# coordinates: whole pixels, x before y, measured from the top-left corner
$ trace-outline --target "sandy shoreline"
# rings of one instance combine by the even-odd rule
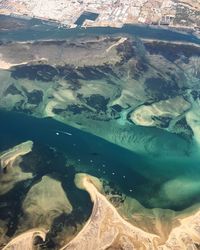
[[[68,244],[61,248],[61,250],[70,249],[84,250],[101,249],[105,249],[114,247],[118,247],[121,249],[156,249],[154,250],[175,249],[182,250],[200,243],[200,230],[198,229],[200,225],[200,212],[199,210],[191,215],[184,214],[177,219],[177,221],[172,228],[164,243],[160,235],[153,234],[142,230],[122,218],[114,207],[100,191],[102,188],[101,183],[97,178],[84,174],[77,174],[75,180],[77,187],[86,190],[89,194],[94,205],[93,206],[92,214],[83,228]],[[157,221],[156,226],[161,227],[163,226]]]
[[[18,249],[23,249],[32,250],[35,248],[33,247],[35,238],[38,237],[42,239],[42,241],[45,241],[47,231],[41,228],[35,228],[37,229],[32,229],[26,232],[19,235],[10,241],[2,250],[9,250],[13,249],[17,250]]]
[[[98,178],[82,173],[80,173],[75,175],[75,183],[77,187],[86,191],[89,193],[93,206],[92,212],[86,223],[78,234],[69,242],[59,250],[76,250],[123,249],[164,250],[168,249],[169,250],[198,249],[196,248],[200,243],[200,213],[199,206],[195,208],[188,210],[177,216],[173,213],[169,214],[169,210],[152,209],[153,214],[148,214],[148,211],[144,212],[141,219],[141,223],[147,224],[150,223],[150,227],[148,231],[140,228],[140,223],[137,227],[131,220],[131,224],[128,220],[131,218],[124,219],[118,212],[117,208],[111,204],[111,203],[104,194],[102,182]],[[40,227],[38,228],[34,228],[23,233],[12,239],[2,250],[17,249],[35,249],[33,244],[35,237],[40,237],[44,241],[45,241],[47,230]],[[163,224],[163,219],[168,219],[171,224],[170,232],[168,232]],[[158,228],[160,233],[156,234],[151,227],[152,226]],[[154,222],[150,221],[148,216],[156,218]],[[132,216],[141,217],[135,211]],[[138,206],[137,203],[131,203],[130,206]],[[67,237],[65,238],[63,242],[67,241]],[[142,213],[142,208],[139,209]],[[166,235],[162,235],[163,232]]]
[[[100,182],[97,178],[84,174],[77,174],[75,180],[76,185],[80,188],[85,189],[90,195],[91,199],[94,204],[91,216],[83,228],[74,239],[64,246],[61,250],[70,249],[80,249],[85,250],[102,249],[106,249],[111,246],[115,246],[117,247],[120,245],[125,244],[124,247],[133,247],[129,249],[140,249],[140,247],[147,249],[153,249],[154,245],[154,240],[158,236],[146,232],[132,225],[127,221],[122,218],[114,207],[98,190],[101,186]]]

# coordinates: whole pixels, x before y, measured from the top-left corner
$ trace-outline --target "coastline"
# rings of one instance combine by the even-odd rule
[[[171,210],[154,209],[150,210],[145,208],[140,205],[134,204],[129,214],[125,215],[122,211],[119,213],[118,209],[114,206],[105,194],[101,185],[101,181],[97,178],[88,174],[78,173],[75,177],[75,183],[77,187],[86,191],[90,196],[93,206],[92,212],[87,222],[78,234],[70,241],[59,250],[72,249],[79,249],[80,247],[84,250],[94,249],[94,246],[100,249],[105,249],[115,247],[121,247],[125,246],[129,249],[163,249],[168,248],[173,249],[175,241],[177,249],[185,249],[190,245],[191,247],[200,242],[197,236],[199,232],[198,226],[200,213],[199,206],[192,207],[179,213],[175,213]],[[134,211],[137,206],[141,207],[139,211]],[[124,239],[126,243],[124,246]]]
[[[29,27],[16,29],[8,29],[0,30],[0,39],[7,40],[20,40],[25,41],[30,40],[40,40],[42,35],[37,33],[43,31],[42,39],[45,39],[45,36],[56,36],[55,39],[59,39],[57,36],[67,37],[76,36],[97,35],[101,34],[110,35],[114,35],[118,34],[123,36],[124,33],[128,35],[135,36],[142,38],[152,38],[169,41],[173,40],[176,41],[182,41],[195,43],[200,45],[200,36],[197,31],[193,32],[187,30],[189,29],[184,30],[180,27],[174,27],[162,25],[156,25],[136,23],[125,23],[120,27],[115,27],[111,25],[99,26],[82,26],[70,27],[61,25],[59,22],[52,20],[47,20],[39,18],[33,17],[30,19],[24,18],[21,16],[16,15],[14,16],[10,15],[0,14],[0,19],[14,19],[14,21],[19,22],[23,20]],[[20,31],[25,32],[30,32],[28,39],[24,39]],[[20,34],[18,39],[12,37],[15,32],[19,32],[17,33]],[[6,33],[9,31],[10,35]],[[8,35],[9,39],[7,37]]]
[[[81,163],[79,172],[88,172],[92,175],[86,174],[78,174],[81,178],[76,184],[78,188],[85,190],[87,194],[91,196],[91,200],[94,205],[93,210],[91,216],[81,231],[64,247],[61,249],[78,249],[73,246],[83,246],[82,250],[87,249],[85,250],[95,249],[95,244],[104,245],[107,250],[110,246],[119,249],[117,247],[122,245],[122,243],[125,244],[125,248],[136,247],[136,249],[144,247],[148,248],[151,245],[153,250],[158,241],[160,242],[159,236],[163,234],[167,239],[163,240],[163,245],[159,245],[159,249],[163,249],[168,245],[172,244],[174,240],[180,241],[184,241],[186,239],[181,235],[186,233],[190,241],[190,246],[196,243],[196,241],[198,245],[200,242],[195,239],[195,235],[197,230],[193,227],[199,225],[200,212],[193,215],[189,215],[189,209],[188,212],[188,218],[180,213],[180,217],[175,218],[177,223],[178,223],[177,228],[173,228],[170,232],[170,234],[166,233],[165,224],[162,224],[162,220],[161,216],[167,218],[167,210],[162,209],[163,214],[158,212],[162,210],[157,210],[158,205],[153,204],[159,204],[160,198],[162,199],[164,194],[168,195],[169,193],[173,204],[174,200],[177,204],[179,201],[174,194],[176,193],[175,191],[179,186],[173,184],[183,184],[181,190],[184,194],[188,189],[190,191],[194,189],[194,194],[195,200],[197,196],[199,190],[195,191],[197,186],[196,175],[194,179],[187,177],[183,183],[184,178],[179,178],[178,173],[183,174],[185,170],[188,175],[188,169],[185,169],[185,165],[180,164],[181,168],[174,173],[175,178],[177,175],[178,177],[169,182],[169,184],[167,179],[167,185],[162,188],[163,192],[154,195],[159,198],[156,200],[153,195],[152,203],[155,208],[154,210],[150,208],[149,210],[153,211],[152,214],[149,212],[150,216],[153,214],[152,218],[157,223],[155,227],[159,232],[159,228],[162,234],[157,234],[157,231],[153,232],[144,228],[140,227],[140,221],[142,226],[151,226],[151,223],[147,223],[147,220],[145,220],[145,214],[146,213],[142,214],[142,209],[135,213],[135,208],[134,203],[131,203],[133,199],[128,203],[124,204],[127,206],[127,215],[124,216],[123,209],[124,207],[119,202],[123,203],[123,200],[117,200],[115,205],[115,201],[111,200],[115,195],[109,197],[106,192],[104,193],[101,183],[99,179],[99,175],[105,174],[105,170],[110,171],[109,175],[113,178],[114,182],[118,184],[120,179],[123,183],[119,185],[126,186],[128,193],[128,183],[135,184],[129,188],[129,192],[126,197],[132,197],[132,195],[139,197],[145,194],[144,191],[144,186],[148,188],[147,180],[152,178],[149,188],[155,189],[151,185],[154,182],[156,186],[156,174],[158,174],[159,178],[162,178],[162,173],[164,176],[164,171],[170,172],[170,168],[171,167],[167,166],[168,162],[166,161],[166,170],[165,165],[161,164],[158,167],[162,166],[163,169],[159,170],[161,172],[156,173],[156,166],[154,172],[148,169],[148,164],[146,165],[145,161],[143,165],[139,163],[139,159],[137,163],[136,157],[131,155],[130,159],[126,156],[129,155],[129,148],[125,149],[128,151],[123,151],[123,149],[119,148],[119,151],[115,151],[114,144],[118,145],[113,140],[112,144],[108,144],[102,140],[105,140],[103,136],[101,137],[104,131],[102,132],[96,131],[100,133],[100,139],[95,137],[94,135],[90,135],[84,132],[87,130],[89,134],[91,129],[88,130],[83,127],[83,132],[77,130],[73,127],[65,126],[64,121],[61,119],[54,120],[51,118],[45,117],[37,122],[43,122],[44,126],[40,125],[38,130],[36,125],[35,127],[33,122],[29,123],[32,125],[28,126],[29,114],[28,115],[24,121],[26,122],[9,122],[9,119],[6,119],[6,124],[9,123],[9,126],[14,127],[13,132],[9,132],[9,137],[13,133],[15,137],[16,135],[23,138],[27,137],[37,143],[38,142],[48,144],[48,146],[54,146],[55,150],[63,147],[62,150],[68,154],[72,153],[72,154],[76,160],[73,164],[76,166],[77,162],[77,158]],[[144,43],[154,43],[158,49],[162,45],[167,46],[164,48],[164,52],[169,44],[170,44],[177,49],[178,45],[185,45],[184,49],[194,49],[200,47],[200,41],[197,43],[184,40],[165,40],[166,37],[159,37],[151,38],[151,34],[149,37],[138,37]],[[114,33],[108,31],[111,29],[104,27],[107,32],[105,36],[116,37],[120,40],[116,42],[114,38],[115,43],[107,47],[106,52],[112,51],[119,44],[125,42],[127,38],[123,38],[125,33],[128,38],[132,35],[122,30],[124,29],[119,29]],[[92,28],[93,29],[88,28],[90,31],[97,30],[94,34],[86,29],[80,28],[75,28],[74,31],[77,37],[78,35],[79,30],[84,36],[79,35],[82,42],[84,38],[87,42],[88,37],[93,37],[89,35],[99,34],[96,32],[100,30],[99,35],[102,30],[97,28],[98,29]],[[45,38],[52,38],[50,41],[58,42],[58,46],[60,41],[69,39],[74,40],[70,36],[62,37],[64,33],[69,31],[64,29],[57,35],[61,34],[60,40],[50,36],[55,31],[51,30],[49,36],[44,35],[44,39],[39,41],[47,41]],[[62,89],[64,94],[60,95],[61,93],[55,89],[52,89],[52,91],[55,95],[55,100],[60,98],[62,103],[63,98],[73,98],[74,96],[69,94],[73,92],[66,92],[66,89]],[[145,177],[149,177],[146,179],[142,177],[138,182],[134,182],[135,174],[137,171]],[[183,148],[184,156],[183,158],[181,154],[180,161],[188,160],[190,155],[185,155],[190,151],[185,151]],[[34,90],[30,88],[28,81],[19,79],[19,82],[24,82],[28,92]],[[117,156],[123,155],[123,152],[128,153],[123,156],[126,160],[121,164],[118,160]],[[106,156],[108,153],[108,159],[111,159],[112,163],[112,169],[104,156],[104,149],[106,152]],[[181,200],[185,197],[190,197],[190,192],[184,196],[180,195],[181,192],[177,192]],[[22,41],[10,40],[14,45],[14,46],[18,43],[26,43]],[[126,167],[136,169],[132,172],[125,172]],[[176,154],[176,146],[173,150],[173,146],[170,141],[170,147]],[[7,66],[7,70],[10,69],[9,65],[2,61],[2,65]],[[52,120],[52,125],[49,123],[47,127],[45,121],[50,121],[50,119]],[[105,126],[105,131],[109,131],[108,127],[109,127],[113,124],[108,124],[108,126]],[[86,170],[84,163],[88,166],[92,170]],[[41,28],[36,31],[43,33],[42,32],[43,27],[41,24]],[[144,134],[144,138],[150,132],[146,130],[146,134]],[[179,158],[173,159],[173,163],[179,160]],[[190,164],[192,167],[196,164],[191,161]],[[121,173],[118,168],[124,166]],[[134,125],[127,132],[134,130]],[[182,141],[177,141],[177,144],[182,145]],[[134,131],[139,134],[143,130]],[[170,138],[176,142],[175,137],[169,137]],[[158,154],[154,154],[153,158],[158,157]],[[170,220],[169,223],[171,227],[171,218],[174,218],[169,216]],[[118,131],[116,139],[121,134]],[[157,162],[153,161],[152,167],[154,163],[157,167]],[[15,46],[14,54],[16,57],[16,47]],[[31,40],[32,44],[38,40]],[[148,192],[147,194],[146,200],[149,200]],[[65,243],[69,240],[64,237]],[[7,72],[2,70],[2,75]],[[39,117],[39,112],[34,115]],[[130,182],[128,182],[129,175],[131,178]],[[129,205],[132,205],[131,210],[129,210]],[[77,123],[77,126],[81,126],[81,123]],[[122,137],[122,138],[126,143],[126,138]],[[161,145],[165,148],[165,142]],[[112,156],[112,152],[117,152],[114,154],[114,157]],[[121,205],[122,211],[118,210]],[[97,124],[99,123],[94,121],[93,124]],[[105,145],[109,146],[108,151]],[[34,29],[29,31],[34,33]],[[2,131],[4,126],[2,121]],[[166,136],[168,140],[168,134],[166,132]],[[156,34],[159,35],[159,29]],[[62,124],[56,122],[58,121],[62,122]],[[181,245],[182,249],[184,248],[184,245]],[[36,60],[33,63],[37,62],[41,62]],[[142,32],[144,32],[144,28],[142,28]],[[165,30],[166,34],[167,34],[168,30]],[[4,41],[0,45],[4,45]],[[15,67],[11,67],[13,71]],[[49,87],[49,83],[45,85]],[[160,147],[161,143],[159,143],[158,147]],[[135,149],[135,145],[131,148]],[[172,166],[174,170],[176,166]],[[94,176],[98,176],[98,178],[92,177]],[[24,64],[27,64],[28,59]],[[161,131],[160,135],[164,134]],[[71,135],[67,138],[66,135]],[[193,168],[194,173],[196,168]],[[149,170],[146,173],[145,169]],[[90,49],[90,56],[92,53]],[[136,223],[133,222],[135,218]],[[196,225],[195,224],[195,220],[197,221]],[[55,30],[61,30],[56,28]],[[1,59],[0,61],[0,67],[1,65]],[[166,139],[163,137],[163,141]],[[150,159],[148,157],[148,163]],[[137,178],[140,178],[139,174]],[[16,34],[18,31],[16,29]],[[24,55],[24,50],[22,50]],[[61,62],[59,60],[58,64]],[[106,92],[104,90],[103,94]],[[83,170],[80,168],[83,167]],[[70,32],[66,34],[70,34]],[[158,63],[160,62],[158,59]],[[97,132],[96,136],[98,136]],[[129,138],[131,139],[135,137]],[[81,145],[79,148],[79,144]],[[136,167],[133,165],[137,165]],[[140,171],[138,170],[140,167]],[[1,38],[1,31],[0,36]],[[3,116],[0,117],[4,118]],[[108,54],[105,55],[108,56]],[[125,135],[125,133],[122,134]],[[134,164],[131,163],[134,162]],[[57,174],[57,168],[56,171]]]
[[[114,25],[113,26],[113,22],[108,23],[110,22],[102,23],[101,25],[93,23],[87,22],[88,20],[87,18],[84,23],[80,26],[75,24],[72,24],[68,25],[61,21],[52,19],[43,18],[35,16],[30,16],[21,14],[9,13],[1,13],[0,11],[0,16],[4,15],[9,17],[21,19],[26,21],[30,21],[34,19],[36,19],[54,26],[58,26],[58,28],[72,29],[77,28],[86,28],[84,29],[91,28],[96,28],[100,27],[115,28],[120,29],[124,27],[125,26],[129,26],[147,27],[155,29],[166,30],[168,30],[184,34],[191,34],[195,36],[196,38],[200,39],[200,27],[180,26],[174,25],[156,24],[152,24],[135,22],[121,22]]]
[[[145,249],[154,248],[154,240],[160,237],[156,235],[148,232],[146,232],[141,229],[136,227],[124,219],[120,216],[117,210],[107,199],[100,191],[101,183],[99,179],[95,177],[86,174],[80,173],[75,176],[75,183],[77,187],[84,190],[89,193],[93,206],[91,215],[86,223],[80,232],[68,243],[59,250],[72,249],[79,249],[80,247],[84,250],[92,250],[95,246],[98,249],[106,249],[114,245],[119,246],[124,239],[125,236],[127,240],[126,245],[128,247],[134,247],[136,246],[145,247]]]

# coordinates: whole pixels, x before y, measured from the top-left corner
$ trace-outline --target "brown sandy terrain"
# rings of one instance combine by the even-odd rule
[[[200,216],[199,207],[200,203],[194,206],[179,212],[174,211],[169,209],[163,209],[157,208],[149,209],[144,207],[136,200],[130,197],[126,197],[125,200],[118,209],[119,213],[124,217],[132,224],[137,227],[138,227],[147,232],[150,232],[160,237],[156,240],[156,245],[155,249],[165,249],[169,244],[170,248],[168,249],[173,249],[173,241],[176,242],[175,246],[179,249],[189,249],[190,246],[192,249],[196,249],[195,246],[198,246],[200,239],[199,229],[198,228]]]
[[[80,232],[69,242],[59,250],[65,250],[69,249],[76,250],[101,250],[106,249],[112,250],[116,249],[127,250],[139,249],[148,250],[187,250],[189,249],[198,250],[200,245],[200,214],[199,205],[181,212],[177,212],[165,209],[147,209],[143,207],[133,198],[127,197],[123,203],[117,208],[107,199],[112,197],[103,194],[103,187],[101,182],[98,178],[85,174],[76,174],[75,183],[78,188],[86,190],[89,194],[93,203],[93,209],[90,217]],[[27,231],[11,240],[2,250],[12,249],[17,250],[25,249],[30,250],[35,249],[33,245],[35,237],[39,236],[44,242],[47,231],[44,230],[45,226],[41,224],[42,228]],[[40,199],[40,203],[45,205],[45,213],[44,217],[48,215],[48,205],[56,211],[58,202],[55,194],[50,198],[47,191],[47,197],[51,201],[49,203],[46,199],[45,203]],[[38,203],[37,205],[38,216],[41,215]],[[29,216],[33,217],[30,211]],[[52,189],[56,186],[52,184]],[[44,179],[50,179],[48,176]]]
[[[158,102],[151,105],[143,105],[133,111],[130,117],[130,118],[136,125],[149,126],[156,126],[158,125],[154,117],[163,118],[168,118],[173,119],[178,117],[191,108],[191,104],[184,99],[184,98],[180,96],[176,96],[178,97],[172,99]]]
[[[22,204],[23,210],[26,216],[22,219],[20,227],[24,230],[24,226],[25,227],[29,228],[30,226],[35,227],[42,227],[46,229],[50,229],[51,225],[55,218],[64,213],[69,213],[72,211],[72,207],[62,187],[60,182],[48,176],[43,176],[41,181],[37,184],[33,185],[27,194]]]
[[[45,241],[46,235],[47,232],[43,229],[41,228],[37,228],[39,229],[33,229],[22,234],[16,237],[7,244],[2,250],[31,250],[35,249],[34,246],[34,241],[36,237],[40,237],[43,241]]]
[[[90,176],[83,174],[77,174],[75,181],[78,187],[83,188],[91,195],[91,199],[94,204],[92,213],[88,221],[84,227],[76,237],[72,241],[62,248],[62,250],[69,249],[80,249],[84,250],[103,249],[112,249],[112,247],[116,247],[118,249],[122,248],[123,249],[153,249],[154,243],[155,235],[146,232],[132,225],[121,217],[116,210],[101,193],[97,189],[100,185],[99,180]]]
[[[28,153],[32,150],[33,143],[32,141],[29,141],[22,143],[5,152],[1,154],[0,155],[1,170],[3,170],[5,168],[11,167],[14,161],[20,156],[22,156]]]
[[[91,199],[94,204],[92,213],[88,221],[78,235],[60,250],[71,249],[75,250],[84,249],[90,250],[97,249],[157,249],[162,250],[169,249],[174,250],[193,249],[197,249],[200,244],[200,213],[199,209],[194,212],[189,211],[179,215],[174,212],[169,210],[155,209],[151,210],[145,209],[137,202],[132,203],[132,209],[138,209],[138,213],[136,212],[132,215],[132,219],[127,219],[133,223],[131,224],[120,216],[115,207],[109,202],[105,196],[100,193],[102,189],[100,181],[96,178],[85,174],[77,174],[75,180],[76,186],[89,192]],[[147,210],[142,214],[142,210]],[[141,228],[146,228],[146,230],[139,229]],[[124,214],[124,210],[120,212]],[[152,218],[158,218],[156,220]],[[138,227],[134,225],[139,225]]]
[[[21,157],[22,156],[30,152],[32,149],[33,142],[32,141],[28,141],[23,143],[22,143],[8,150],[0,155],[0,164],[1,168],[0,181],[0,193],[1,195],[6,193],[13,188],[16,183],[27,179],[31,179],[33,177],[32,173],[23,172],[19,165],[20,165]]]

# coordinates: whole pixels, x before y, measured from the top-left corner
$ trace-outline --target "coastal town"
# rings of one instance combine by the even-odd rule
[[[25,18],[37,18],[45,20],[57,22],[61,25],[69,28],[73,28],[77,26],[76,22],[83,13],[92,13],[97,15],[95,19],[85,18],[81,25],[82,27],[99,26],[121,27],[125,24],[142,24],[167,26],[186,30],[199,31],[200,25],[200,4],[199,0],[141,0],[83,0],[8,0],[0,0],[0,14],[20,17]]]

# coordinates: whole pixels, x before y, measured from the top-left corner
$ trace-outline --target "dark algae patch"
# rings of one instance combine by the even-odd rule
[[[16,79],[25,78],[29,79],[30,80],[37,80],[47,82],[52,81],[53,79],[57,74],[58,73],[56,69],[53,67],[49,65],[27,65],[23,66],[16,66],[12,71],[12,72],[11,76]]]
[[[157,78],[153,77],[145,80],[145,89],[146,93],[150,96],[155,100],[163,100],[176,96],[179,91],[179,89],[176,83],[176,82],[171,81],[161,78]]]
[[[166,106],[166,113],[159,112],[150,114],[155,126],[140,126],[133,122],[131,116],[140,106],[149,105],[165,100],[161,105],[168,105],[173,97],[177,97],[188,102],[188,109],[195,107],[199,99],[198,66],[198,60],[193,60],[193,56],[198,57],[200,53],[197,46],[170,44],[156,41],[152,42],[144,41],[132,37],[140,30],[136,27],[126,26],[119,30],[110,28],[96,29],[77,29],[63,30],[62,27],[50,30],[46,30],[34,33],[34,38],[51,39],[53,41],[35,41],[36,46],[54,58],[44,63],[41,58],[37,62],[33,61],[25,65],[14,66],[8,71],[2,71],[3,78],[11,73],[10,80],[4,83],[10,85],[3,88],[0,105],[12,111],[0,111],[1,122],[0,129],[0,152],[27,140],[32,140],[34,144],[32,152],[22,157],[20,166],[23,171],[33,174],[33,179],[22,181],[15,185],[13,189],[1,197],[0,208],[0,219],[5,221],[6,236],[12,237],[19,232],[21,221],[25,221],[22,206],[24,200],[29,190],[47,176],[59,182],[73,208],[69,214],[62,212],[54,219],[48,234],[46,242],[40,246],[44,249],[54,249],[59,248],[64,236],[71,238],[78,233],[91,214],[92,204],[88,193],[76,187],[74,181],[75,175],[80,172],[95,176],[102,180],[105,194],[111,197],[110,201],[117,207],[123,206],[127,197],[135,199],[146,208],[161,208],[181,211],[200,202],[199,179],[199,154],[194,154],[194,135],[187,118],[177,102],[175,107]],[[156,34],[164,40],[167,34],[173,37],[177,34],[155,30]],[[115,44],[125,35],[118,32],[129,31],[127,40],[118,45]],[[141,35],[151,37],[151,29],[142,27]],[[19,33],[8,34],[2,33],[7,39],[11,38],[18,40]],[[27,31],[19,39],[26,40],[28,35],[30,41],[32,31]],[[96,35],[100,32],[101,34],[116,33],[116,37]],[[8,60],[11,45],[8,41]],[[47,117],[53,113],[55,119]],[[59,42],[54,38],[61,35]],[[0,44],[6,47],[6,41]],[[104,53],[108,48],[112,48],[108,52]],[[65,123],[57,122],[55,118]],[[64,40],[68,36],[69,41]]]
[[[147,50],[150,54],[159,54],[161,55],[170,61],[174,62],[174,61],[179,59],[181,58],[185,59],[186,64],[188,59],[189,58],[193,56],[200,56],[200,48],[192,45],[184,45],[186,44],[179,45],[170,43],[155,41],[153,42],[145,42],[144,45]]]
[[[15,95],[20,95],[21,93],[21,91],[17,89],[15,85],[13,84],[11,85],[6,89],[5,94],[6,95],[10,94]]]
[[[81,224],[86,221],[91,213],[92,205],[88,193],[81,190],[77,189],[74,183],[74,179],[76,171],[73,165],[67,165],[67,160],[66,155],[53,149],[41,144],[35,143],[32,152],[24,156],[20,166],[24,172],[33,172],[34,178],[19,183],[10,191],[4,195],[1,195],[0,210],[0,219],[7,221],[7,230],[6,235],[11,238],[17,232],[20,221],[24,216],[22,206],[23,201],[31,187],[38,183],[42,177],[47,175],[61,182],[62,187],[68,198],[73,208],[72,214],[63,214],[55,219],[47,236],[47,240],[43,246],[47,247],[49,249],[53,249],[58,243],[56,237],[61,231],[67,228],[73,228],[72,232],[73,234],[77,233],[77,224]]]
[[[34,90],[30,92],[28,92],[24,87],[23,90],[25,93],[27,97],[27,101],[29,104],[38,105],[43,101],[43,92],[40,90]]]
[[[86,101],[87,105],[88,105],[94,108],[98,112],[103,111],[101,112],[106,112],[107,108],[107,105],[109,101],[110,100],[105,98],[105,97],[98,94],[94,94],[94,95],[89,96],[91,97],[86,98]]]

